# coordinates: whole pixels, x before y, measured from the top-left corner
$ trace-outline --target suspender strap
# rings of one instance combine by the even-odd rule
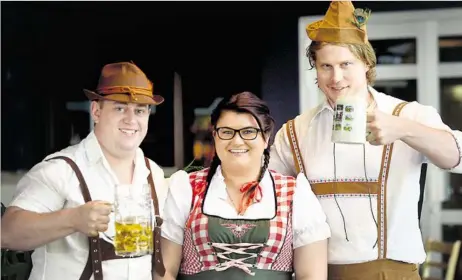
[[[89,245],[89,255],[85,267],[79,280],[89,280],[93,274],[94,276],[94,280],[103,280],[102,266],[101,264],[103,260],[121,259],[124,257],[116,256],[113,245],[98,237],[88,237]],[[154,208],[155,220],[156,224],[153,233],[154,237],[153,239],[155,251],[152,257],[152,269],[156,269],[157,273],[162,276],[165,274],[165,269],[160,249],[161,227],[163,220],[160,216],[159,206],[157,194],[155,188],[153,177],[148,158],[145,158],[146,165],[150,172],[147,179],[151,188],[151,192]],[[62,159],[68,163],[75,173],[79,181],[80,187],[85,203],[92,201],[88,187],[80,170],[75,162],[70,158],[63,156],[58,156],[48,159],[47,161],[54,159]]]
[[[151,187],[151,193],[153,201],[154,206],[155,222],[154,233],[153,231],[154,236],[153,240],[154,244],[153,249],[154,247],[154,253],[152,257],[152,267],[160,276],[164,276],[165,272],[165,269],[162,256],[161,247],[161,226],[164,220],[160,216],[158,199],[153,179],[152,173],[149,162],[149,159],[145,157],[146,165],[150,171],[150,175],[148,175],[148,181]]]
[[[85,180],[79,168],[73,160],[68,157],[62,156],[57,156],[46,160],[48,161],[54,159],[62,159],[68,163],[71,167],[75,173],[78,179],[81,191],[84,198],[85,203],[92,201],[91,196],[89,192],[89,190]]]
[[[379,193],[377,198],[378,228],[377,226],[378,234],[377,232],[378,240],[378,259],[383,259],[387,257],[387,242],[388,244],[387,233],[388,230],[387,225],[387,188],[388,178],[390,167],[393,151],[394,144],[392,143],[383,147],[381,170],[379,174],[380,178],[379,180],[380,184]],[[394,109],[392,114],[395,116],[399,116],[404,106],[408,104],[408,102],[400,102]]]
[[[408,102],[404,102],[406,101],[400,103],[394,108],[393,113],[394,116],[399,116],[401,112],[404,107],[404,106],[408,104]]]
[[[86,265],[82,274],[79,280],[89,280],[93,273],[95,280],[103,280],[102,268],[101,261],[102,263],[101,246],[99,237],[88,237],[89,245],[89,254]],[[90,193],[88,187],[80,170],[76,164],[73,160],[67,157],[63,156],[58,156],[48,159],[47,161],[54,159],[62,159],[68,163],[71,167],[75,173],[79,181],[80,188],[84,199],[85,203],[92,201]]]
[[[286,131],[289,141],[293,157],[294,164],[296,171],[297,174],[302,173],[306,174],[306,170],[304,166],[304,163],[300,148],[299,147],[298,141],[295,129],[295,123],[294,119],[290,120],[286,123]]]

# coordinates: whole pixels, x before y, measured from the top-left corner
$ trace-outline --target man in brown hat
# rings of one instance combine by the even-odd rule
[[[154,239],[156,243],[160,237],[161,212],[167,191],[167,186],[162,169],[153,161],[144,157],[143,151],[139,147],[147,132],[151,105],[159,105],[164,101],[163,97],[153,94],[153,85],[142,71],[133,63],[124,62],[104,65],[96,92],[85,90],[85,94],[91,101],[91,115],[95,125],[89,135],[77,145],[71,146],[48,156],[34,167],[19,181],[14,199],[2,219],[2,247],[14,250],[35,250],[32,256],[33,268],[29,279],[78,279],[82,280],[123,279],[151,280],[153,263],[158,264],[156,268],[162,275],[163,265],[160,254],[124,259],[115,255],[114,247],[111,240],[115,233],[112,206],[114,199],[114,189],[116,184],[150,184],[155,214]],[[159,252],[158,244],[154,244],[155,252]]]
[[[317,83],[326,98],[323,103],[287,122],[277,133],[271,152],[270,168],[282,173],[293,175],[303,172],[307,177],[327,216],[332,233],[329,243],[329,279],[420,279],[416,265],[425,261],[425,253],[418,221],[419,179],[422,162],[428,161],[443,169],[462,171],[461,158],[462,135],[460,131],[453,131],[443,123],[439,114],[434,108],[414,102],[408,103],[375,90],[372,86],[375,78],[376,57],[373,49],[367,38],[366,25],[370,10],[355,9],[350,1],[333,1],[323,20],[307,25],[307,33],[312,42],[307,51],[307,56],[317,73]],[[339,97],[358,97],[362,95],[368,103],[367,128],[369,133],[364,144],[352,145],[335,143],[331,141],[335,105]]]

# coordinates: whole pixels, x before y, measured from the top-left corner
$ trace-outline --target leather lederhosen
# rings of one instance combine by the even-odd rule
[[[79,279],[80,280],[89,280],[93,273],[94,277],[94,280],[103,280],[102,261],[117,259],[121,259],[125,258],[116,255],[114,246],[110,243],[98,237],[88,237],[89,245],[89,255],[84,269]],[[152,258],[152,269],[155,269],[159,275],[163,276],[165,273],[165,269],[160,248],[161,230],[160,228],[163,221],[160,215],[157,195],[155,189],[153,177],[148,158],[145,158],[145,162],[150,172],[148,179],[151,189],[151,194],[154,207],[155,221],[156,223],[153,232],[154,252]],[[56,156],[47,160],[58,159],[63,159],[72,167],[79,181],[81,190],[85,203],[92,201],[88,187],[79,168],[73,160],[64,156]]]

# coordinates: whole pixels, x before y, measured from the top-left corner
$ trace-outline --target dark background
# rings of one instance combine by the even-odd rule
[[[269,103],[278,128],[284,122],[299,113],[298,86],[298,17],[324,14],[330,2],[248,2],[1,2],[2,40],[2,170],[28,169],[49,153],[68,146],[71,135],[71,128],[83,138],[89,131],[88,113],[66,111],[66,101],[85,101],[82,88],[95,89],[102,65],[113,62],[133,60],[154,82],[155,90],[166,98],[166,102],[156,109],[156,113],[151,119],[149,134],[143,146],[146,154],[163,166],[173,166],[173,112],[172,108],[173,72],[178,72],[183,78],[183,92],[185,163],[192,159],[192,134],[193,108],[208,107],[216,97],[248,90],[262,97]],[[355,7],[369,7],[373,12],[382,11],[428,9],[443,7],[462,7],[462,2],[385,2],[355,2]]]

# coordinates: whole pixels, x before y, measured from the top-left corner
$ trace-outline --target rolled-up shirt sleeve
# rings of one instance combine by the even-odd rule
[[[164,221],[161,228],[162,230],[162,237],[163,237],[182,246],[184,238],[184,229],[191,210],[192,192],[192,188],[189,179],[189,175],[184,171],[178,171],[170,177],[169,182],[170,186],[169,187],[163,211],[164,216],[163,217]]]
[[[417,121],[427,126],[437,129],[445,130],[451,134],[456,144],[458,152],[459,160],[456,166],[452,167],[454,168],[445,169],[446,171],[458,173],[462,173],[462,132],[457,130],[453,130],[447,125],[443,122],[440,115],[434,107],[422,105],[419,109],[417,116]],[[429,162],[428,158],[422,155],[423,157],[423,162]]]
[[[293,249],[307,245],[314,242],[330,238],[331,234],[330,228],[327,222],[326,216],[317,198],[313,192],[309,183],[304,174],[300,173],[297,177],[296,182],[296,187],[294,192],[293,201],[292,226],[293,224]]]

